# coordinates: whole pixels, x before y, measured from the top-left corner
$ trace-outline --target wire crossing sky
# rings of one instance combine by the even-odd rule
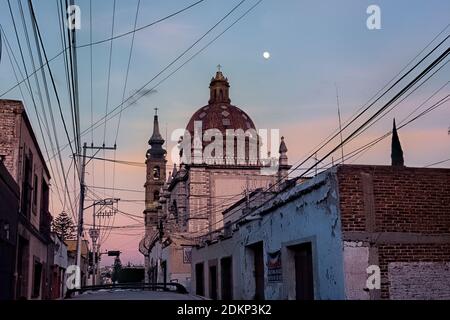
[[[153,1],[147,0],[82,0],[74,2],[81,8],[81,28],[76,31],[80,131],[86,133],[78,143],[117,145],[116,161],[93,160],[88,164],[87,185],[104,188],[88,193],[88,198],[112,194],[126,201],[118,205],[122,212],[113,223],[118,226],[139,223],[133,220],[142,215],[143,206],[136,198],[132,190],[140,189],[145,181],[145,168],[135,163],[143,163],[149,137],[151,133],[154,108],[159,107],[161,131],[170,135],[175,129],[184,128],[194,112],[208,102],[209,82],[219,63],[231,83],[231,101],[252,116],[257,128],[278,129],[286,138],[289,159],[293,163],[302,159],[338,128],[336,85],[339,89],[340,110],[343,121],[348,119],[420,53],[414,64],[450,33],[450,3],[446,1],[370,1],[352,0],[344,1],[262,0],[228,1],[206,0]],[[55,145],[55,136],[59,137],[59,146],[65,147],[67,140],[47,66],[41,69],[33,34],[32,21],[27,0],[10,0],[16,26],[12,23],[7,0],[0,0],[1,48],[0,75],[0,94],[2,99],[19,99],[24,101],[42,149],[44,145],[34,107],[36,105],[45,138],[49,133],[54,142],[46,141],[54,172],[52,187],[52,214],[57,215],[68,200],[76,207],[77,178],[74,174],[72,151],[67,146],[61,153],[61,165]],[[445,64],[440,70],[381,119],[345,146],[346,154],[370,144],[369,149],[351,160],[359,163],[384,164],[389,162],[389,138],[370,145],[392,129],[392,119],[410,119],[426,111],[422,116],[399,131],[407,166],[420,166],[435,164],[449,168],[450,146],[450,111],[448,102],[430,109],[449,93],[449,65]],[[65,7],[65,1],[55,0],[34,1],[33,5],[69,134],[73,140],[72,98],[68,85],[65,52],[69,43],[63,42],[61,12]],[[110,249],[127,241],[123,261],[139,262],[142,258],[136,249],[141,229],[119,234],[113,228],[104,246]],[[369,30],[367,7],[373,4],[379,5],[381,15],[380,29]],[[47,105],[52,107],[56,129],[45,123],[45,116],[51,118]],[[48,80],[50,104],[47,102],[42,71]],[[119,106],[116,110],[104,125],[103,116]],[[7,92],[25,77],[26,72],[31,78]],[[441,54],[442,50],[430,55],[428,63]],[[73,199],[64,199],[68,189],[74,194]],[[113,155],[97,155],[97,159],[112,159]],[[169,154],[177,142],[168,141]],[[16,36],[16,30],[23,54],[23,64]],[[93,131],[89,130],[95,122],[101,123]],[[66,186],[58,176],[68,177]],[[450,44],[448,39],[441,47],[445,50]],[[405,81],[412,80],[415,75],[411,74]],[[421,51],[432,41],[427,51]],[[341,158],[338,151],[334,160]],[[326,155],[326,149],[317,156]]]

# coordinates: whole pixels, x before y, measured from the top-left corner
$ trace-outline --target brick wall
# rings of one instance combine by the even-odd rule
[[[450,266],[450,244],[387,244],[378,246],[379,258],[382,279],[381,294],[381,298],[411,299],[415,298],[426,299],[450,298],[450,270],[447,266],[447,273],[438,275],[439,270],[445,270],[445,265]],[[399,265],[404,265],[400,269]]]
[[[431,234],[450,233],[450,169],[397,168],[388,166],[340,166],[338,172],[342,225],[344,231],[364,231],[366,227],[366,217],[364,213],[364,204],[362,180],[362,173],[372,175],[375,213],[375,231],[392,232],[415,232]]]
[[[389,263],[389,270],[390,292],[391,299],[431,299],[450,300],[450,293],[447,289],[450,285],[450,262],[445,263],[427,262],[415,262],[409,263],[399,262]]]
[[[19,146],[20,132],[20,118],[19,114],[23,111],[22,102],[9,100],[0,100],[0,156],[4,156],[4,164],[17,183],[18,179],[17,165],[20,150]]]
[[[420,283],[440,288],[442,296],[450,295],[450,281],[443,282],[436,277],[436,272],[443,263],[450,262],[450,169],[414,168],[383,166],[359,166],[345,165],[337,168],[343,238],[349,241],[360,241],[370,248],[369,264],[376,264],[380,266],[382,283],[379,297],[386,299],[391,298],[437,298],[436,291],[430,291],[424,286],[420,289]],[[408,272],[413,268],[420,270],[418,274]],[[405,268],[394,267],[398,263],[404,263]]]

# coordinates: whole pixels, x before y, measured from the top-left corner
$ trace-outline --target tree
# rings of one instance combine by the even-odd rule
[[[76,227],[73,222],[72,220],[65,211],[64,211],[59,214],[57,218],[53,220],[52,225],[52,231],[56,233],[61,239],[62,241],[69,240],[73,240],[75,239],[76,231]]]

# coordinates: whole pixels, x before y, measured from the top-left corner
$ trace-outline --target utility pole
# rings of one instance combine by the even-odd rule
[[[100,231],[100,222],[98,229],[96,226],[96,217],[100,218],[103,217],[109,217],[113,216],[117,211],[113,209],[109,211],[101,211],[103,207],[108,206],[114,206],[120,199],[115,198],[109,199],[105,199],[94,201],[93,205],[93,228],[89,230],[89,234],[92,240],[93,254],[93,285],[96,285],[96,279],[98,267],[97,262],[98,261],[97,252],[100,252],[100,244],[97,244],[97,240],[99,239]],[[101,206],[100,210],[97,213],[96,206]]]
[[[77,251],[76,264],[81,270],[81,248],[83,229],[84,217],[84,213],[85,207],[84,209],[85,189],[86,188],[85,181],[85,174],[86,166],[96,155],[100,150],[117,150],[116,144],[114,147],[105,147],[105,145],[100,147],[96,147],[91,144],[91,146],[87,146],[87,143],[84,143],[83,148],[83,155],[78,155],[79,159],[80,166],[79,170],[80,174],[80,187],[79,210],[78,218],[77,241]],[[87,162],[86,161],[86,153],[87,149],[90,149],[98,151],[90,158],[92,159]]]
[[[160,218],[158,227],[157,229],[159,234],[160,250],[160,262],[161,270],[164,282],[164,289],[166,289],[166,278],[165,273],[166,275],[167,266],[165,263],[164,267],[164,271],[162,268],[162,262],[163,256],[162,252],[163,250],[163,246],[164,228],[162,218],[161,220]]]
[[[79,161],[80,165],[80,187],[79,210],[78,218],[77,239],[77,252],[76,265],[81,269],[81,245],[83,229],[83,218],[85,190],[85,181],[84,183],[85,178],[86,156],[86,149],[87,145],[85,142],[83,148],[83,153],[81,161]]]

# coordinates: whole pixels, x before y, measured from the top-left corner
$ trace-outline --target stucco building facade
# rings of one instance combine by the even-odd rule
[[[237,216],[227,232],[211,241],[203,240],[192,252],[192,292],[214,299],[435,299],[448,299],[450,295],[450,282],[448,278],[450,263],[450,169],[428,169],[397,166],[342,165],[330,169],[308,180],[288,187],[277,195],[269,195],[270,199],[261,206],[257,203],[237,208]],[[380,275],[378,289],[374,276]]]
[[[150,148],[146,154],[147,176],[145,185],[146,195],[145,222],[146,234],[140,243],[140,252],[145,255],[146,280],[151,282],[176,281],[190,288],[191,248],[195,243],[195,237],[222,229],[224,225],[222,211],[246,194],[258,188],[267,188],[276,182],[280,174],[284,174],[289,167],[286,154],[287,149],[283,140],[281,150],[284,157],[272,159],[260,156],[261,140],[255,125],[250,116],[240,108],[231,104],[229,82],[219,70],[210,82],[210,98],[207,104],[196,111],[187,123],[186,130],[179,143],[180,153],[180,164],[174,166],[167,177],[166,152],[163,147],[165,141],[160,135],[158,114],[154,116],[153,133],[149,141]],[[276,169],[266,172],[272,164],[276,164]]]

